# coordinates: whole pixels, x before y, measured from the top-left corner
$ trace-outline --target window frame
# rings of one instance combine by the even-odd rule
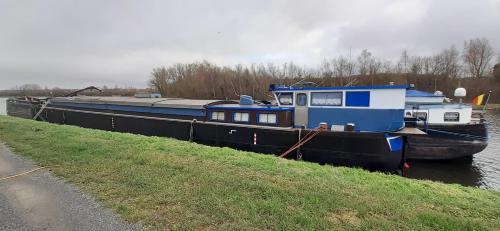
[[[446,122],[459,122],[460,120],[460,112],[445,112],[443,115],[443,121]],[[446,114],[455,114],[457,115],[456,120],[447,120],[446,118]]]
[[[276,97],[278,101],[279,104],[282,105],[289,106],[293,106],[295,102],[294,97],[294,93],[292,92],[281,92],[277,93]],[[287,104],[282,103],[280,97],[282,95],[290,95],[291,97],[291,103]]]
[[[329,91],[327,92],[321,91],[317,92],[310,92],[310,100],[309,98],[310,104],[311,106],[328,107],[343,107],[344,105],[344,92],[342,91],[335,91],[331,92]],[[314,94],[336,94],[340,95],[340,104],[338,105],[329,105],[325,104],[325,105],[318,104],[314,104],[313,102]]]
[[[210,120],[215,121],[225,121],[225,112],[223,111],[212,111],[210,116]],[[217,115],[215,120],[214,118],[213,118],[214,112]],[[222,115],[222,119],[219,118],[219,115]]]
[[[267,113],[263,112],[265,113],[258,113],[257,116],[257,122],[260,124],[274,125],[278,124],[278,117],[276,113]],[[274,115],[275,117],[275,122],[273,123],[268,122],[269,120],[269,115]],[[260,116],[262,115],[266,115],[266,118],[267,122],[262,122]]]
[[[236,123],[249,123],[250,121],[250,113],[248,112],[233,112],[232,115],[232,121]],[[241,118],[243,118],[242,114],[247,114],[247,120],[245,121],[241,120]],[[236,118],[236,114],[240,114],[240,120],[239,121],[234,118]]]
[[[418,112],[414,112],[414,118],[418,119],[416,120],[424,121],[428,121],[428,119],[429,117],[427,112],[422,112],[416,111]],[[423,120],[420,118],[420,114],[421,115],[424,114],[425,116]]]
[[[296,94],[296,100],[295,102],[296,106],[307,106],[308,102],[308,94],[303,92],[300,92]],[[304,96],[305,98],[304,104],[299,104],[299,100],[301,96]]]

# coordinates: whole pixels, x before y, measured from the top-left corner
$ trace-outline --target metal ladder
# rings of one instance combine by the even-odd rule
[[[40,109],[35,115],[33,118],[33,120],[36,120],[47,106],[49,104],[49,100],[48,99],[45,103],[44,101],[44,105],[43,103]],[[43,117],[39,117],[43,120],[44,120]]]

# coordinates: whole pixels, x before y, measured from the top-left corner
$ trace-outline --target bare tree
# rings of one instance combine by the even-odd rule
[[[422,59],[423,70],[422,68],[422,74],[431,75],[443,75],[444,69],[443,60],[443,56],[440,54],[437,55],[424,57]]]
[[[391,73],[395,71],[393,65],[393,63],[389,60],[385,60],[385,62],[384,60],[382,64],[381,71],[383,73]]]
[[[354,80],[355,79],[351,77],[354,73],[355,68],[355,64],[349,59],[343,56],[339,56],[338,58],[332,60],[333,65],[334,69],[334,76],[340,79],[340,85],[352,85]],[[343,79],[344,80],[345,78],[346,82],[344,83]]]
[[[357,59],[358,73],[361,75],[365,75],[369,74],[369,69],[370,65],[373,61],[372,54],[366,49],[364,49],[358,57]]]
[[[43,88],[40,85],[36,84],[22,84],[22,85],[14,87],[14,90],[22,90],[20,91],[26,90],[24,91],[29,90],[40,90]]]
[[[444,73],[443,74],[447,77],[451,77],[453,78],[458,77],[461,68],[460,65],[459,56],[459,52],[454,45],[449,48],[442,51],[440,55],[442,59],[441,60],[443,63],[443,69]]]
[[[154,68],[152,72],[151,73],[151,78],[149,84],[152,87],[158,90],[161,95],[162,93],[162,97],[167,95],[167,90],[168,84],[170,80],[167,68],[163,67],[158,67],[160,68]]]
[[[396,71],[399,73],[408,73],[409,71],[409,66],[410,58],[406,49],[402,52],[399,62],[397,64]]]
[[[285,84],[293,84],[299,81],[315,82],[319,85],[350,86],[348,85],[386,83],[390,81],[415,81],[415,76],[422,79],[420,85],[425,87],[450,84],[456,85],[456,80],[441,80],[444,76],[454,78],[459,76],[466,71],[473,76],[493,75],[498,78],[500,68],[498,64],[493,71],[491,63],[494,55],[491,47],[485,39],[474,39],[466,42],[462,56],[456,47],[452,46],[434,55],[426,56],[409,56],[407,51],[403,50],[401,56],[395,66],[391,61],[374,57],[366,48],[353,61],[350,55],[341,55],[333,59],[324,59],[322,63],[315,68],[309,68],[290,62],[279,64],[260,64],[256,63],[249,65],[221,66],[205,61],[186,64],[177,64],[156,68],[151,73],[150,86],[160,92],[164,96],[185,98],[222,99],[235,98],[239,95],[245,94],[264,99],[269,95],[267,87],[270,83]],[[414,73],[420,76],[408,75],[398,75],[395,73]],[[485,79],[483,84],[490,85],[492,79]],[[367,78],[363,78],[355,74],[370,76]],[[426,83],[431,80],[434,83]],[[461,56],[464,62],[460,61]],[[500,53],[498,59],[500,63]]]
[[[377,59],[373,58],[372,59],[369,65],[369,75],[375,75],[379,73],[382,70],[383,66],[383,61],[381,59]]]
[[[485,37],[481,39],[477,38],[464,42],[464,51],[463,56],[464,62],[470,75],[476,77],[480,77],[484,75],[486,71],[490,68],[490,63],[494,55],[493,49],[489,42]]]
[[[496,79],[500,81],[500,62],[495,65],[494,66],[493,71],[493,75]]]
[[[423,74],[424,64],[423,58],[419,56],[413,56],[409,59],[408,63],[409,71],[414,74]]]
[[[14,89],[22,93],[22,95],[34,95],[42,90],[42,88],[40,85],[36,84],[23,84],[23,85],[15,87]]]

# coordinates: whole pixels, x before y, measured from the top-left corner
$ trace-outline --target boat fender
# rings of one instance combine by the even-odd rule
[[[328,124],[326,122],[322,122],[319,124],[319,128],[323,130],[327,130],[328,128]]]
[[[355,131],[355,124],[353,123],[347,123],[345,127],[345,131],[355,132],[353,131]]]

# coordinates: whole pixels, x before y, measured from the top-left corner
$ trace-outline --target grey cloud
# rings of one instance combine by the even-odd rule
[[[0,89],[8,88],[25,83],[37,83],[43,86],[80,87],[91,84],[101,84],[142,87],[146,86],[149,73],[153,67],[175,63],[207,60],[222,64],[258,62],[280,62],[293,61],[302,65],[315,66],[324,58],[330,58],[349,51],[358,52],[366,47],[378,56],[392,58],[397,57],[403,48],[407,48],[411,54],[426,54],[438,51],[452,44],[460,46],[464,40],[476,37],[487,37],[495,48],[500,49],[500,34],[493,29],[500,21],[500,0],[459,1],[446,0],[400,1],[385,0],[377,1],[283,1],[131,1],[121,1],[7,0],[0,2]]]

